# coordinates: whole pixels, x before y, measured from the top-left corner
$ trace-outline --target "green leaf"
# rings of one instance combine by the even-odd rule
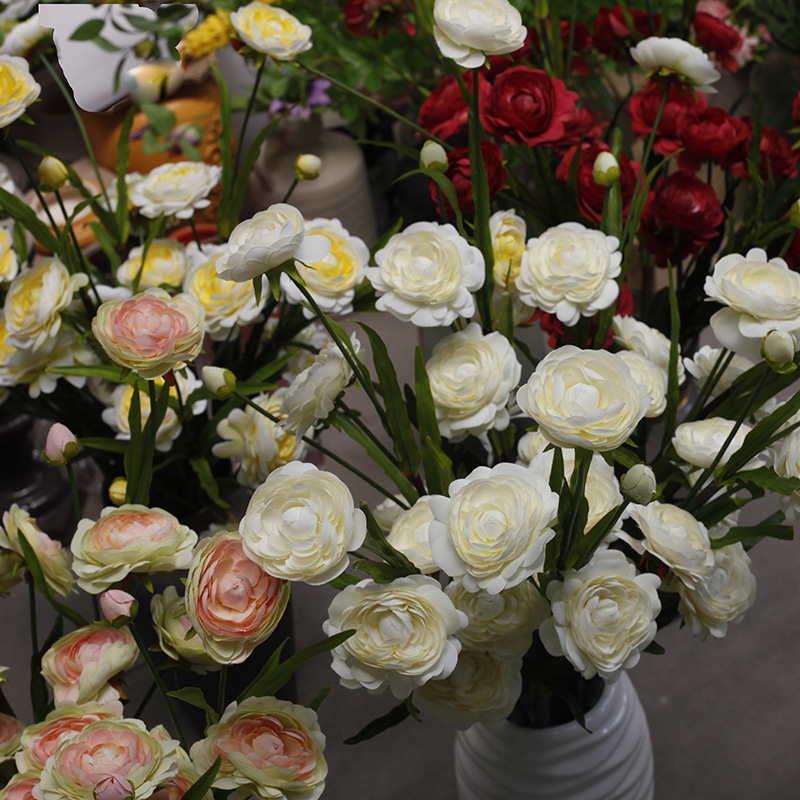
[[[244,198],[249,186],[249,181],[262,148],[263,144],[272,133],[283,117],[279,116],[260,130],[249,147],[241,164],[231,191],[230,207],[228,213],[231,218],[238,220],[244,202]]]
[[[359,578],[350,574],[345,572],[340,575],[336,578],[328,582],[328,585],[336,589],[341,590],[351,585],[354,585],[360,582]]]
[[[141,468],[142,452],[144,447],[141,422],[141,400],[139,392],[135,388],[131,398],[128,416],[130,436],[129,445],[124,457],[124,469],[127,480],[126,497],[126,503],[136,503],[137,491],[136,486]]]
[[[256,678],[237,698],[237,702],[241,702],[252,696],[272,696],[290,680],[295,670],[315,656],[330,651],[344,642],[354,634],[356,630],[347,630],[308,646],[286,660],[278,664],[268,662]]]
[[[77,41],[88,41],[93,39],[100,34],[103,29],[105,24],[105,20],[100,18],[88,20],[79,26],[70,36],[70,40]]]
[[[734,526],[723,537],[711,540],[711,549],[719,549],[737,542],[745,542],[751,539],[768,537],[783,540],[794,540],[794,530],[792,526],[777,524],[763,523],[752,526]]]
[[[58,366],[48,367],[46,371],[50,373],[65,375],[71,375],[89,377],[96,377],[116,383],[127,382],[131,382],[130,380],[126,380],[121,377],[121,367],[108,365],[72,365],[70,366]]]
[[[80,439],[80,446],[107,452],[125,453],[128,446],[128,441],[102,437],[82,437]]]
[[[161,137],[168,137],[172,132],[176,123],[176,118],[174,113],[164,106],[157,103],[146,103],[141,106],[141,111],[145,114],[152,129]]]
[[[211,500],[217,505],[223,508],[229,508],[229,504],[220,497],[218,485],[211,471],[210,465],[206,457],[201,456],[190,459],[190,465],[197,476],[203,489]]]
[[[498,323],[498,329],[513,347],[515,342],[514,335],[514,327],[513,298],[511,293],[506,291],[503,295]]]
[[[198,162],[202,160],[202,154],[199,149],[185,139],[179,139],[178,145],[182,153],[191,161]]]
[[[134,117],[136,111],[135,107],[131,107],[126,114],[120,129],[116,167],[117,171],[117,208],[115,214],[120,244],[124,244],[128,238],[130,230],[130,220],[127,185],[125,177],[129,169],[130,137]]]
[[[395,453],[400,463],[400,469],[407,475],[415,475],[418,471],[420,456],[407,410],[399,385],[395,369],[385,344],[377,332],[363,323],[359,323],[369,339],[372,349],[373,361],[381,388]]]
[[[123,48],[100,36],[96,36],[91,40],[94,45],[107,52],[116,53],[122,51]]]
[[[56,237],[46,224],[39,219],[31,207],[14,195],[4,189],[0,188],[0,208],[13,218],[21,223],[45,249],[52,253],[57,252],[58,245]]]
[[[314,695],[307,705],[307,707],[316,712],[317,712],[322,703],[327,697],[333,687],[329,684]]]
[[[219,721],[219,715],[214,708],[209,705],[205,698],[203,691],[199,687],[190,686],[166,693],[170,696],[179,699],[188,704],[201,709],[205,711],[206,717],[207,725],[214,724]]]
[[[666,652],[665,648],[659,645],[654,639],[648,646],[644,648],[643,652],[655,655],[661,655]]]
[[[800,489],[800,478],[779,476],[773,469],[766,467],[761,467],[756,469],[740,471],[724,482],[730,484],[737,482],[754,485],[782,495],[791,495]]]
[[[410,716],[410,712],[404,700],[384,715],[370,722],[355,735],[345,740],[344,743],[349,745],[356,744],[369,739],[386,730],[397,725]]]
[[[218,755],[214,762],[182,796],[182,800],[203,800],[211,788],[221,765],[222,757]]]
[[[667,405],[664,420],[664,431],[661,444],[661,452],[665,452],[669,446],[676,426],[679,394],[678,362],[680,355],[680,315],[677,296],[674,285],[672,264],[669,264],[668,269],[670,316],[670,347],[668,369]]]
[[[96,222],[88,222],[89,226],[94,233],[96,239],[109,261],[112,273],[115,273],[117,268],[121,265],[122,260],[116,249],[114,242],[104,227],[100,224]]]
[[[217,214],[217,223],[221,240],[227,240],[236,222],[236,218],[231,216],[229,212],[233,187],[233,160],[232,143],[231,98],[229,89],[226,81],[216,66],[212,64],[212,68],[219,87],[221,100],[220,119],[222,125],[219,142],[220,152],[220,161],[222,168],[222,195]]]
[[[419,569],[402,553],[394,548],[388,541],[366,502],[361,500],[360,507],[366,518],[367,532],[370,539],[377,543],[380,553],[388,565],[398,570],[404,575],[419,574]]]

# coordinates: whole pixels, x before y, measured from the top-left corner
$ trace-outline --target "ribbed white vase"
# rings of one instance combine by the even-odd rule
[[[627,675],[623,674],[617,682],[606,687],[600,700],[586,715],[585,721],[591,735],[575,721],[548,728],[523,728],[507,721],[491,726],[476,725],[455,735],[455,769],[460,800],[653,800],[653,756],[647,720],[635,689]]]

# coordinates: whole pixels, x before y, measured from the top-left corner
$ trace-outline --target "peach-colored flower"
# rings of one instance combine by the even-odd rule
[[[42,658],[42,673],[46,681],[53,689],[56,706],[69,701],[79,703],[94,701],[104,703],[119,700],[119,692],[108,682],[114,676],[133,665],[138,655],[138,648],[128,628],[116,629],[108,622],[97,622],[78,629],[56,641]]]
[[[198,779],[201,775],[192,762],[188,754],[182,747],[178,747],[175,752],[178,764],[178,772],[167,782],[162,784],[156,792],[151,796],[149,800],[180,800]],[[151,734],[158,740],[168,740],[172,738],[163,726],[159,725],[151,730]],[[202,800],[214,800],[213,793],[210,788]]]
[[[100,720],[121,718],[122,705],[117,703],[115,708],[112,704],[87,703],[80,705],[73,703],[66,703],[49,713],[44,721],[27,727],[22,735],[21,746],[15,757],[16,765],[19,772],[39,773],[43,770],[48,759],[54,754],[57,747],[61,742],[76,735],[89,725]]]
[[[131,573],[145,573],[164,572],[188,567],[197,538],[197,533],[180,523],[178,519],[164,510],[135,504],[125,504],[117,508],[112,506],[103,509],[99,520],[82,519],[79,523],[71,544],[74,561],[73,568],[78,577],[78,586],[93,594],[99,594]]]
[[[69,428],[61,423],[54,423],[48,431],[44,453],[46,457],[51,463],[59,465],[64,464],[78,453],[78,443],[76,437]]]
[[[39,774],[31,773],[19,773],[12,777],[4,789],[0,789],[0,800],[36,800],[33,792],[39,783]]]
[[[221,531],[199,543],[193,558],[186,584],[186,611],[208,654],[221,664],[241,663],[250,655],[254,648],[271,634],[284,612],[289,598],[290,584],[270,575],[245,555],[240,533],[231,531]]]
[[[19,748],[20,740],[25,727],[24,724],[12,716],[0,713],[0,763],[10,760]]]
[[[322,753],[325,745],[325,738],[318,725],[316,713],[305,707],[271,697],[251,697],[238,705],[234,702],[225,711],[218,724],[209,727],[206,738],[195,743],[191,749],[192,759],[200,771],[205,771],[219,755],[223,759],[213,787],[225,790],[239,790],[244,795],[252,793],[265,800],[315,800],[323,791],[328,768]]]
[[[109,301],[100,306],[92,323],[92,331],[107,354],[113,361],[147,379],[162,377],[179,362],[192,360],[201,350],[204,331],[204,311],[195,299],[185,293],[172,297],[162,289],[151,288],[126,300]]]
[[[137,602],[133,596],[122,590],[115,589],[104,592],[101,596],[99,602],[102,612],[106,619],[111,622],[120,617],[131,617],[135,612],[134,606]]]
[[[124,719],[117,721],[103,720],[93,723],[71,738],[60,743],[43,771],[38,792],[42,800],[121,800],[127,797],[149,797],[158,785],[176,774],[178,767],[176,752],[178,741],[158,739],[148,732],[141,720]]]

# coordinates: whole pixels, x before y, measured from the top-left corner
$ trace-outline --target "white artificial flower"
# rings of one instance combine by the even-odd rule
[[[173,238],[154,239],[147,250],[143,266],[144,245],[133,248],[129,253],[127,258],[117,269],[116,275],[118,282],[132,288],[136,276],[139,275],[139,290],[164,284],[178,288],[183,280],[187,264],[187,256],[185,247]]]
[[[639,353],[663,370],[668,375],[669,371],[670,341],[663,333],[630,316],[615,315],[612,320],[612,329],[615,335],[615,342],[619,347]],[[685,379],[685,368],[679,350],[677,364],[679,386]]]
[[[455,635],[467,623],[466,616],[455,608],[436,580],[428,576],[410,575],[382,585],[368,580],[348,586],[335,597],[328,610],[328,619],[322,626],[327,637],[346,630],[356,630],[355,634],[333,650],[333,669],[340,677],[340,683],[347,688],[363,687],[372,693],[382,692],[387,686],[395,697],[401,699],[430,680],[446,678],[455,669],[461,646]]]
[[[483,66],[486,56],[507,54],[519,49],[525,42],[527,32],[519,12],[508,0],[436,0],[433,9],[434,27],[433,31],[436,44],[444,57],[453,59],[461,68],[470,69]]]
[[[404,509],[390,501],[391,505],[399,512],[395,517],[386,538],[389,544],[408,558],[417,569],[423,574],[430,574],[440,569],[432,557],[429,538],[430,525],[434,518],[430,506],[431,497],[426,495],[420,497],[410,509]]]
[[[360,549],[366,535],[366,519],[364,513],[355,507],[351,492],[338,477],[329,472],[317,469],[314,465],[295,461],[273,471],[255,491],[239,526],[245,554],[271,575],[289,581],[302,581],[310,585],[324,584],[339,576],[349,565],[348,552]]]
[[[0,128],[5,128],[25,113],[27,109],[40,95],[41,87],[31,75],[30,67],[26,59],[18,56],[0,54]]]
[[[468,591],[485,590],[493,594],[518,584],[543,569],[546,545],[556,534],[550,526],[555,522],[559,496],[550,489],[546,479],[519,465],[504,462],[492,467],[477,467],[467,477],[450,483],[449,497],[435,496],[431,499],[431,508],[435,518],[430,525],[430,542],[433,559],[448,576],[461,578]]]
[[[638,552],[649,552],[670,568],[682,582],[695,587],[701,584],[711,573],[714,563],[714,557],[707,528],[689,512],[674,505],[655,501],[646,506],[631,504],[628,511],[644,535],[643,540],[636,540],[621,531],[617,536],[627,542]]]
[[[330,240],[323,236],[307,235],[302,215],[294,206],[279,202],[256,214],[251,219],[241,222],[231,233],[226,250],[217,262],[217,272],[224,280],[246,282],[294,259],[310,265],[322,261],[330,248]]]
[[[299,262],[295,264],[306,288],[325,314],[346,314],[353,311],[353,302],[356,289],[363,279],[369,259],[369,250],[363,240],[348,233],[339,220],[319,218],[307,221],[305,227],[307,235],[318,235],[330,240],[330,250],[322,259],[307,266]],[[288,275],[282,274],[280,284],[288,302],[296,304],[307,302],[305,298]],[[310,308],[303,308],[304,315],[310,319],[316,316]]]
[[[509,716],[521,694],[523,686],[521,672],[522,658],[511,661],[499,658],[490,652],[462,650],[455,669],[446,679],[429,681],[414,693],[414,702],[424,716],[428,716],[464,731],[475,723],[489,724],[502,722]]]
[[[644,417],[651,418],[657,417],[666,410],[668,382],[666,373],[650,360],[638,352],[625,350],[617,354],[628,367],[632,375],[637,382],[646,387],[650,401],[650,406]]]
[[[656,617],[661,607],[657,592],[661,580],[654,574],[638,574],[635,566],[618,550],[606,550],[598,553],[582,569],[565,571],[563,581],[553,580],[548,586],[547,594],[552,606],[552,615],[541,624],[539,631],[541,641],[552,656],[565,656],[586,679],[598,674],[608,683],[616,681],[625,669],[630,669],[638,663],[642,650],[652,642],[657,630]]]
[[[39,16],[38,12],[27,19],[20,22],[7,32],[0,48],[0,54],[14,56],[23,56],[46,35],[51,31],[39,24]]]
[[[312,32],[310,27],[300,23],[298,19],[284,9],[257,0],[239,8],[230,15],[230,23],[236,32],[237,38],[258,53],[269,56],[277,60],[289,60],[312,47],[311,38]]]
[[[720,452],[726,440],[737,424],[734,420],[718,417],[711,417],[701,420],[682,423],[676,428],[672,443],[678,455],[690,465],[703,469],[710,467]],[[733,454],[739,450],[751,428],[745,424],[741,424],[736,431],[735,435],[718,462],[719,466],[725,465]],[[742,469],[753,469],[765,464],[764,459],[756,456]]]
[[[526,244],[526,221],[512,209],[496,211],[489,219],[489,223],[494,259],[493,272],[496,289],[501,291],[508,290],[515,294],[517,279]]]
[[[721,77],[720,73],[715,69],[707,54],[698,47],[680,38],[666,38],[653,36],[645,39],[630,49],[631,58],[650,75],[675,75],[680,79],[684,79],[699,91],[706,93],[716,93],[716,89],[711,85]]]
[[[174,216],[179,219],[190,219],[197,210],[206,208],[211,204],[208,195],[221,179],[222,170],[220,166],[206,164],[202,162],[181,161],[162,164],[154,169],[130,187],[130,200],[143,216],[154,219],[163,214],[168,217]]]
[[[606,351],[582,350],[569,344],[551,352],[542,360],[529,380],[517,392],[517,401],[523,413],[538,422],[540,432],[554,444],[569,448],[581,447],[599,451],[612,450],[626,441],[651,406],[647,389],[636,381],[625,363],[617,356]]]
[[[520,659],[531,646],[533,633],[550,613],[549,603],[528,580],[495,594],[484,591],[468,592],[460,579],[456,578],[448,584],[445,590],[457,609],[465,613],[469,622],[457,635],[466,650],[485,650],[502,659]]]
[[[509,406],[519,382],[522,368],[512,345],[505,336],[496,331],[484,335],[479,324],[475,321],[461,331],[449,335],[436,345],[426,366],[438,424],[442,435],[455,441],[461,440],[470,434],[479,436],[491,430],[505,430],[510,423]]]
[[[17,276],[19,268],[19,259],[13,245],[12,237],[9,231],[0,227],[0,282],[5,283],[13,280]]]
[[[723,348],[715,348],[705,344],[691,358],[685,357],[683,361],[686,370],[695,380],[698,390],[702,390],[706,381],[711,374]],[[719,375],[714,387],[710,394],[710,398],[714,398],[731,387],[735,379],[752,367],[753,363],[744,357],[734,354],[728,365],[723,372]]]
[[[751,569],[751,561],[740,542],[714,551],[714,564],[711,574],[697,586],[679,584],[677,590],[680,596],[678,611],[690,626],[694,635],[703,641],[710,635],[715,638],[725,637],[728,624],[741,622],[745,612],[754,604],[756,593],[756,579]]]
[[[755,361],[761,361],[761,341],[772,329],[791,333],[797,345],[800,340],[800,276],[781,258],[768,259],[766,252],[759,248],[753,248],[744,256],[734,253],[719,259],[714,266],[712,275],[707,276],[704,289],[708,297],[726,306],[711,317],[712,331],[723,346]]]
[[[485,279],[483,256],[477,248],[468,244],[452,225],[432,222],[417,222],[391,237],[385,246],[375,254],[376,267],[367,268],[366,275],[378,293],[376,308],[381,311],[388,311],[398,318],[421,327],[448,326],[459,317],[471,318],[475,309],[473,293],[482,287]]]
[[[319,352],[332,341],[322,323],[315,321],[306,327],[294,337],[280,353],[281,357],[288,351],[293,353],[282,375],[283,379],[290,382],[298,375],[312,365]]]
[[[555,315],[565,326],[574,326],[582,317],[589,317],[615,303],[620,291],[616,279],[621,270],[622,253],[618,250],[619,239],[575,222],[565,222],[548,230],[527,242],[516,284],[523,302]]]
[[[527,466],[538,456],[544,452],[547,447],[552,447],[550,442],[540,431],[529,431],[522,436],[517,444],[517,463]]]
[[[773,459],[773,468],[779,476],[787,478],[800,478],[800,429],[796,429],[773,443],[768,449]],[[789,495],[780,497],[780,508],[786,515],[788,521],[792,523],[800,520],[800,490]],[[787,426],[800,421],[800,414],[794,414],[787,422]]]
[[[406,511],[405,500],[402,494],[398,493],[392,498],[388,497],[379,503],[376,507],[372,509],[372,513],[382,532],[388,536],[394,522],[402,512]]]

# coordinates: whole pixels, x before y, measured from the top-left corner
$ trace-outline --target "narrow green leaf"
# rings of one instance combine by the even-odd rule
[[[128,446],[128,441],[102,437],[81,437],[80,442],[81,446],[108,452],[125,453]]]
[[[87,20],[76,29],[70,36],[70,40],[77,41],[88,41],[100,34],[103,29],[105,24],[105,20],[101,18],[96,18]]]
[[[794,540],[794,527],[787,525],[762,523],[754,526],[733,526],[723,537],[711,540],[711,549],[718,549],[739,542],[744,542],[750,539],[767,537],[782,540]]]
[[[344,743],[349,745],[356,744],[369,739],[386,730],[397,725],[410,716],[410,712],[404,700],[384,715],[370,722],[355,735],[345,740]]]
[[[222,757],[218,755],[214,762],[182,796],[182,800],[204,800],[204,799],[212,787],[217,774],[221,765]]]
[[[249,181],[263,145],[266,140],[272,133],[283,117],[279,116],[263,128],[258,133],[249,147],[240,167],[238,174],[232,188],[229,215],[238,220],[244,201],[245,195],[249,186]]]
[[[115,214],[120,245],[124,244],[128,238],[130,230],[130,217],[126,176],[129,167],[130,137],[134,117],[136,110],[134,105],[127,112],[120,130],[117,159],[117,208]]]
[[[314,695],[307,705],[307,707],[316,712],[327,697],[332,689],[332,685],[328,685]]]
[[[198,687],[190,686],[166,693],[170,696],[179,699],[188,704],[201,709],[206,713],[207,724],[213,724],[219,721],[219,715],[213,707],[209,705],[205,698],[203,691]]]
[[[733,476],[725,481],[726,485],[736,482],[754,485],[782,495],[791,495],[800,489],[800,478],[779,476],[773,469],[766,467],[761,467],[756,469],[739,471]]]
[[[123,48],[100,36],[96,36],[91,39],[92,43],[106,52],[114,53],[121,52]]]
[[[345,572],[336,578],[328,582],[328,585],[336,589],[341,590],[349,586],[360,582],[359,578],[350,574]]]
[[[422,460],[428,491],[433,494],[447,494],[449,485],[455,478],[451,462],[442,449],[442,442],[423,354],[418,346],[415,352],[415,386],[417,423],[422,444]]]
[[[222,168],[222,195],[217,214],[217,223],[220,236],[223,241],[228,239],[237,219],[229,214],[234,179],[233,170],[231,99],[229,88],[225,79],[215,65],[211,65],[219,87],[221,100],[220,119],[222,125],[219,142],[220,152],[220,161]]]
[[[405,577],[408,574],[383,562],[365,558],[355,560],[353,564],[353,568],[361,571],[368,575],[375,583],[386,584],[390,583],[399,578]]]
[[[377,544],[386,563],[391,566],[401,571],[404,575],[419,574],[419,569],[402,553],[394,548],[388,541],[366,502],[361,500],[360,507],[366,518],[368,537]]]
[[[648,646],[644,648],[643,652],[650,654],[657,655],[661,655],[666,652],[665,648],[659,645],[654,639]]]
[[[4,189],[0,188],[0,208],[13,218],[21,223],[34,237],[42,246],[52,253],[57,252],[57,238],[47,225],[39,219],[31,207],[14,195]]]
[[[94,233],[96,239],[109,261],[111,271],[115,273],[117,268],[121,265],[122,259],[117,251],[113,241],[104,227],[96,222],[88,222],[89,226]]]
[[[218,485],[211,471],[210,465],[207,459],[201,455],[190,459],[190,465],[197,476],[203,489],[211,500],[217,505],[223,508],[229,508],[229,504],[220,497]]]
[[[677,296],[674,284],[672,264],[669,264],[668,269],[670,316],[670,346],[668,370],[667,406],[664,419],[664,432],[661,444],[661,452],[665,452],[669,446],[676,426],[678,405],[680,398],[678,371],[678,360],[680,356],[680,315]]]
[[[129,445],[124,457],[124,467],[127,480],[126,497],[126,503],[136,503],[137,485],[141,468],[142,453],[144,445],[141,422],[141,400],[139,391],[134,388],[131,399],[128,416],[130,436]]]
[[[174,113],[166,107],[157,103],[146,103],[141,105],[141,110],[147,118],[150,125],[157,134],[161,137],[168,137],[172,132],[176,123],[176,118]]]

